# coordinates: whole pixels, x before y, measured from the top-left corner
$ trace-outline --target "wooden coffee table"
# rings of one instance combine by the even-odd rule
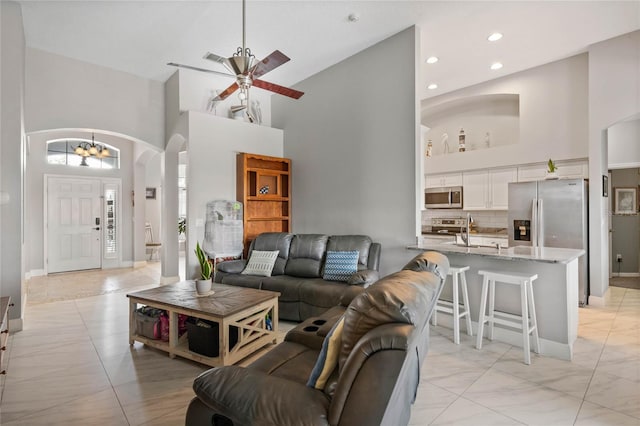
[[[128,294],[130,302],[129,331],[129,342],[132,346],[135,340],[155,348],[168,352],[171,358],[178,356],[196,361],[211,366],[221,366],[233,364],[271,343],[276,343],[278,327],[278,299],[280,293],[263,290],[217,284],[213,285],[214,294],[202,297],[196,295],[194,281],[186,281]],[[189,351],[186,334],[179,338],[178,333],[178,313],[212,321],[218,323],[219,357],[209,357]],[[169,317],[169,342],[144,337],[136,333],[135,313],[139,304],[167,310]],[[238,327],[238,341],[233,348],[229,348],[230,327]],[[272,330],[267,329],[266,315],[272,319]]]

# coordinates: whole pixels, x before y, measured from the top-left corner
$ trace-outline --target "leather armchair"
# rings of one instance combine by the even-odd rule
[[[317,317],[308,319],[287,334],[284,341],[247,367],[229,366],[208,370],[194,380],[195,397],[187,409],[186,426],[207,425],[223,426],[260,425],[407,425],[419,382],[421,366],[428,348],[428,323],[442,288],[449,266],[448,258],[438,252],[426,252],[417,256],[400,271],[385,277],[356,296],[348,305],[338,305]],[[306,383],[317,359],[324,337],[333,324],[343,316],[344,322],[339,354],[338,365],[330,377],[324,390],[307,387]]]

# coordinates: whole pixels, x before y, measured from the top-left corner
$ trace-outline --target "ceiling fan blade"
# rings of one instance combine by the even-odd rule
[[[228,73],[222,72],[196,67],[171,62],[166,65],[182,68],[198,71],[203,72],[221,75],[229,77],[236,77],[235,75]]]
[[[281,65],[289,61],[291,59],[278,50],[276,50],[255,65],[251,74],[255,77],[259,77]]]
[[[238,82],[235,82],[232,84],[226,89],[223,92],[219,93],[217,97],[213,99],[214,101],[223,100],[236,91],[239,87],[237,83]]]
[[[204,56],[203,58],[206,59],[223,64],[228,59],[220,56],[210,52],[207,52]]]
[[[255,79],[253,81],[253,86],[257,87],[277,93],[286,96],[297,99],[304,95],[304,92],[299,91],[272,83],[263,80]]]

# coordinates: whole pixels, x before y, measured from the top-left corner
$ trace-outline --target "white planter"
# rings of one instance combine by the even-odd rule
[[[207,294],[211,291],[212,287],[212,283],[211,279],[207,279],[209,280],[195,280],[196,293],[199,295],[203,295]]]
[[[552,180],[559,179],[559,175],[555,172],[547,172],[545,178],[545,179],[550,180]]]

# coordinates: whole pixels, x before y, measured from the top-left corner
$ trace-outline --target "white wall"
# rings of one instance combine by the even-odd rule
[[[164,83],[142,78],[118,71],[35,49],[29,47],[26,51],[26,98],[25,105],[26,127],[28,132],[64,128],[88,128],[109,130],[139,139],[159,148],[164,148]]]
[[[79,137],[86,138],[87,134],[82,132],[60,131],[33,133],[29,136],[30,148],[27,158],[27,165],[29,184],[26,189],[25,194],[30,207],[26,213],[26,245],[27,249],[26,258],[26,270],[31,271],[40,271],[45,269],[43,254],[44,240],[44,174],[90,177],[120,178],[122,186],[121,234],[122,241],[120,245],[123,263],[128,264],[133,261],[133,229],[132,218],[134,214],[134,208],[131,202],[131,192],[133,188],[133,142],[114,136],[96,134],[96,141],[102,142],[120,149],[120,169],[98,169],[50,164],[47,163],[47,152],[46,141],[63,137]]]
[[[640,111],[640,30],[635,32],[589,46],[589,111],[588,132],[589,152],[589,174],[591,182],[601,182],[601,176],[607,174],[608,166],[608,147],[606,129],[618,122],[637,115]],[[589,191],[590,195],[590,283],[592,296],[603,297],[608,289],[609,254],[608,233],[608,198],[603,198],[601,185],[592,184]]]
[[[9,310],[10,328],[14,331],[20,330],[22,326],[21,318],[25,301],[24,279],[23,232],[25,206],[23,196],[24,174],[24,97],[25,41],[20,4],[13,2],[4,2],[0,3],[0,177],[0,194],[4,199],[0,204],[0,296],[11,296],[15,307]]]
[[[187,181],[189,182],[187,190],[187,267],[186,271],[187,279],[192,278],[199,269],[198,263],[193,252],[196,242],[204,240],[204,225],[206,217],[206,203],[215,200],[236,200],[236,156],[239,151],[279,157],[283,156],[283,132],[277,129],[214,116],[209,114],[191,111],[188,113],[188,143],[187,152],[188,158]]]
[[[416,240],[416,164],[417,146],[420,137],[418,108],[416,96],[416,62],[419,57],[418,30],[412,27],[377,44],[299,83],[296,88],[306,93],[297,101],[276,97],[272,98],[272,124],[284,130],[285,156],[292,159],[292,199],[293,231],[297,233],[365,234],[382,243],[381,274],[387,274],[401,268],[412,255],[403,246]]]
[[[496,94],[518,94],[520,100],[519,139],[518,143],[462,153],[456,153],[425,163],[425,173],[437,173],[460,170],[466,170],[522,164],[545,161],[552,157],[555,161],[588,157],[588,55],[582,54],[573,57],[527,70],[422,101],[422,108],[430,108],[442,103],[460,100],[472,96]],[[451,147],[457,146],[458,133],[449,134],[449,143]],[[440,142],[434,139],[434,144]]]
[[[635,120],[625,121],[615,124],[608,129],[608,167],[614,169],[630,167],[637,167],[640,163],[640,118]]]

